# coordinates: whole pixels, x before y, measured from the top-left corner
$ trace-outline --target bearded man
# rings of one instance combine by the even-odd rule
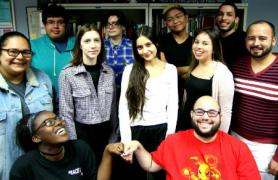
[[[239,58],[243,56],[248,55],[248,52],[245,47],[245,41],[246,33],[241,29],[238,26],[240,19],[238,14],[238,10],[237,6],[233,3],[229,2],[225,2],[220,5],[218,9],[218,13],[216,19],[216,24],[218,27],[220,31],[223,54],[223,56],[224,60],[229,68],[231,68],[232,64]]]

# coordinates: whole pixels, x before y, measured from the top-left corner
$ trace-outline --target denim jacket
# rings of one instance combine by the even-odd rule
[[[16,140],[16,125],[18,121],[22,118],[22,114],[20,98],[13,90],[11,90],[2,75],[0,73],[0,179],[5,180],[9,179],[9,172],[11,167],[14,162],[23,152],[21,148],[17,145]],[[33,68],[29,68],[26,72],[26,77],[27,79],[25,95],[25,101],[31,113],[35,113],[44,110],[53,111],[52,96],[52,84],[50,78],[44,73],[38,70]]]

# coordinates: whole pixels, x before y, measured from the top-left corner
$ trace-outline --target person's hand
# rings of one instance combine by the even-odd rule
[[[270,163],[269,164],[268,169],[270,174],[277,175],[278,175],[278,162],[273,159],[272,159]]]
[[[112,143],[107,145],[106,147],[107,151],[111,154],[121,155],[124,151],[124,147],[123,143],[119,143],[121,142],[117,143]]]
[[[124,160],[130,163],[134,162],[133,161],[133,153],[138,149],[139,145],[138,141],[129,141],[131,142],[124,143],[124,153],[121,154],[123,155],[121,155]]]

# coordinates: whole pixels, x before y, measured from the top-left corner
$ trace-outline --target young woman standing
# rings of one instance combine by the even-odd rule
[[[184,123],[183,129],[187,129],[192,128],[191,123],[190,111],[191,111],[194,103],[198,98],[204,95],[208,95],[212,96],[219,102],[221,110],[222,119],[220,129],[224,131],[224,132],[228,132],[230,125],[234,91],[234,85],[233,76],[229,69],[223,63],[221,44],[219,40],[219,33],[214,29],[209,27],[200,30],[196,35],[193,42],[192,49],[193,55],[193,60],[188,73],[185,80],[185,89],[183,101],[183,115],[179,119],[179,121]]]
[[[116,108],[117,109],[115,102],[116,98],[114,74],[112,69],[107,65],[103,63],[105,56],[105,51],[103,47],[103,42],[99,33],[95,26],[89,24],[85,24],[80,29],[77,35],[74,52],[75,52],[74,58],[69,65],[63,69],[59,78],[59,104],[60,116],[66,121],[66,125],[68,130],[70,139],[82,139],[88,143],[96,154],[97,164],[99,164],[104,149],[108,142],[117,140],[112,132],[117,124]]]
[[[121,139],[122,142],[126,142],[132,140],[138,140],[150,151],[154,151],[167,134],[175,133],[176,124],[177,120],[178,102],[177,77],[177,69],[172,65],[160,60],[158,57],[158,49],[152,36],[150,28],[143,26],[137,30],[137,36],[134,41],[133,49],[134,49],[135,60],[134,64],[126,66],[123,75],[119,108],[119,116]],[[137,178],[141,175],[136,174]],[[142,177],[140,178],[144,179],[147,177]]]
[[[44,73],[36,69],[30,67],[32,55],[30,43],[26,36],[16,31],[7,33],[1,36],[0,41],[0,153],[0,179],[9,179],[9,172],[12,164],[23,152],[21,148],[17,145],[15,133],[15,127],[19,120],[25,115],[35,113],[42,110],[53,111],[52,96],[53,98],[52,89],[52,84],[50,78]]]

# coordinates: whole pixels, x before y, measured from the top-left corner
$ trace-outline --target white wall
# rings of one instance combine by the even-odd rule
[[[276,36],[278,36],[278,12],[277,14],[278,1],[276,0],[248,0],[247,25],[256,20],[264,19],[269,21],[273,23],[275,25],[276,29]],[[36,6],[37,4],[37,0],[14,0],[15,13],[16,21],[16,29],[21,32],[28,36],[27,20],[26,11],[26,7],[29,6]],[[278,45],[276,45],[274,49],[275,52],[278,52]]]

